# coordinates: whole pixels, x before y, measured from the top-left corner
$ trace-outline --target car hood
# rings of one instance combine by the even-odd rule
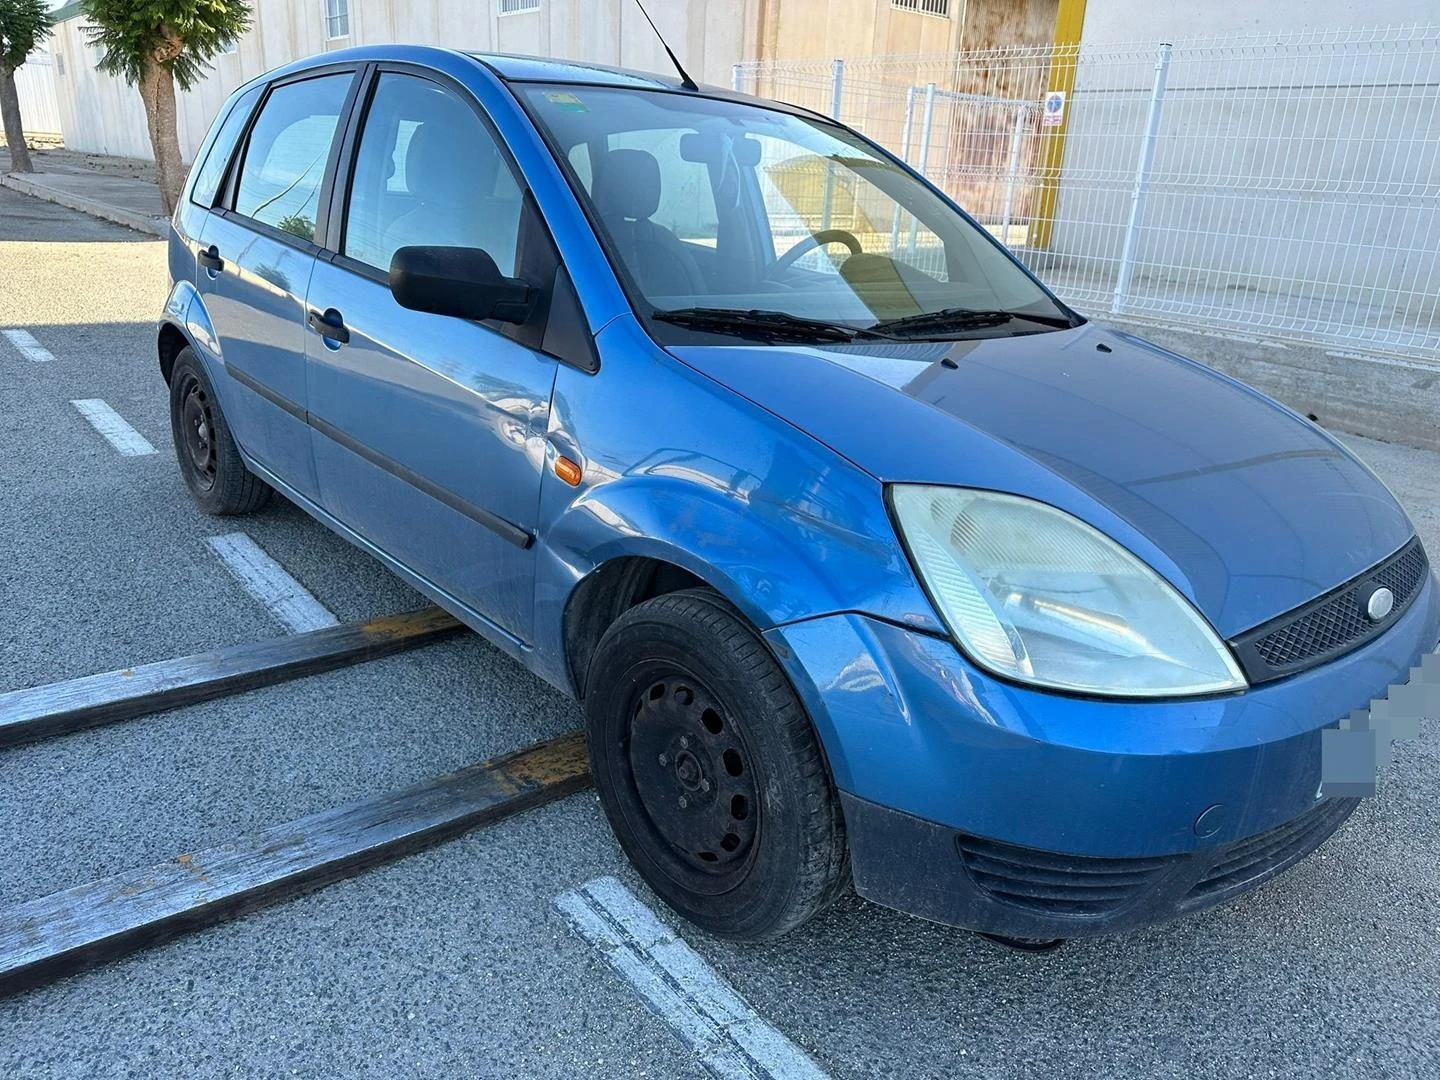
[[[1194,602],[1223,636],[1230,637],[1300,605],[1357,575],[1406,543],[1414,529],[1384,486],[1340,444],[1317,427],[1233,379],[1129,335],[1090,324],[1065,332],[940,343],[869,343],[828,347],[671,346],[678,358],[813,436],[882,481],[969,485],[1038,498],[1086,520],[1135,552]]]

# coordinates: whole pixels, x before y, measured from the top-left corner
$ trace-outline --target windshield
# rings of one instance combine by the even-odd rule
[[[665,322],[670,331],[834,336],[860,332],[911,339],[1041,332],[1077,322],[982,231],[899,166],[843,127],[756,105],[683,94],[587,86],[530,85],[521,89],[533,114],[566,165],[642,314]]]

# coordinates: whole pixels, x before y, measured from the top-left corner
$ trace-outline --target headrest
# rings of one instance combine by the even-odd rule
[[[619,149],[608,152],[602,159],[595,178],[595,201],[602,216],[642,220],[649,219],[659,207],[661,191],[661,179],[659,163],[653,155],[645,151],[632,149]]]
[[[413,133],[406,151],[405,166],[406,188],[424,201],[457,205],[493,196],[501,158],[488,133],[474,118],[442,112],[421,123]]]

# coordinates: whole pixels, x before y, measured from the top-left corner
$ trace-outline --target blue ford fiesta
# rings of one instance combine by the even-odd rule
[[[1403,679],[1440,635],[1438,590],[1408,517],[1369,471],[1321,429],[1209,368],[1075,315],[945,196],[866,138],[808,111],[656,76],[530,59],[390,46],[333,53],[277,71],[236,91],[212,127],[173,222],[170,296],[157,334],[180,468],[197,503],[211,514],[245,513],[279,491],[584,705],[594,779],[623,850],[662,899],[708,931],[742,940],[775,936],[803,923],[849,885],[874,901],[1021,945],[1122,930],[1210,906],[1271,877],[1318,847],[1356,806],[1321,783],[1321,732]]]

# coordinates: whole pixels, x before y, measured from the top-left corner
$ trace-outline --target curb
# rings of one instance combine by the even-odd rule
[[[136,230],[162,238],[169,236],[169,220],[162,216],[154,217],[87,197],[38,183],[15,174],[0,174],[0,186]]]

